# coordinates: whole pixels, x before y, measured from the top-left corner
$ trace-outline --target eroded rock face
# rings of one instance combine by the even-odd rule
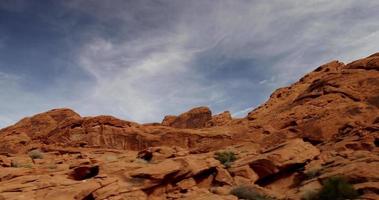
[[[198,107],[190,110],[176,117],[177,116],[166,116],[162,123],[164,125],[173,127],[178,128],[201,128],[205,127],[206,123],[212,119],[212,114],[209,108],[205,107]]]
[[[37,140],[42,139],[47,137],[50,132],[54,130],[62,123],[67,120],[71,120],[80,119],[80,115],[69,109],[55,109],[44,113],[38,114],[32,117],[28,117],[21,120],[14,125],[0,130],[1,141],[0,146],[0,152],[16,152],[22,150],[25,145],[30,144],[33,140]]]
[[[337,61],[330,62],[318,68],[289,87],[279,89],[272,94],[270,100],[258,108],[248,114],[248,119],[255,124],[271,124],[276,130],[289,133],[295,133],[308,140],[316,144],[337,137],[347,131],[348,124],[353,123],[365,123],[374,121],[379,110],[378,102],[379,82],[379,74],[377,68],[379,56],[376,54],[367,58],[356,61],[346,65]]]
[[[171,147],[164,146],[160,147],[150,147],[139,152],[138,151],[137,158],[142,159],[148,161],[156,162],[164,160],[169,158],[180,157],[185,156],[189,154],[188,150],[182,149],[184,148],[176,147],[177,146]]]
[[[170,126],[177,118],[177,116],[171,115],[167,115],[169,116],[165,116],[161,124],[165,126]]]
[[[229,194],[230,190],[236,186],[247,185],[254,190],[277,199],[299,199],[308,192],[319,189],[323,179],[344,174],[365,199],[377,199],[378,186],[379,142],[379,73],[378,68],[379,53],[346,65],[336,60],[321,66],[292,85],[275,91],[266,103],[249,113],[246,118],[233,119],[228,111],[212,116],[210,109],[200,106],[178,116],[166,116],[162,123],[140,124],[119,119],[110,116],[82,117],[70,109],[56,109],[23,119],[14,125],[0,130],[0,199],[132,199],[141,200],[164,199],[237,199]],[[214,157],[214,153],[221,151],[233,151],[238,159],[230,165],[224,165]],[[31,149],[40,149],[44,155],[39,159],[31,159],[27,153]],[[79,178],[72,178],[74,173]]]
[[[122,120],[109,116],[85,117],[82,118],[78,115],[66,109],[59,109],[36,115],[30,118],[23,119],[15,125],[1,130],[2,140],[3,141],[0,145],[0,150],[13,153],[24,152],[35,146],[50,144],[65,146],[88,147],[122,149],[126,149],[139,151],[150,147],[166,145],[167,146],[176,146],[187,149],[199,149],[202,151],[207,151],[224,146],[229,145],[233,143],[232,136],[235,132],[230,132],[231,128],[217,127],[212,130],[205,131],[196,129],[188,129],[176,128],[158,125],[142,125],[132,122]],[[245,127],[236,132],[245,131]],[[58,114],[62,111],[61,115]]]
[[[248,156],[240,159],[233,164],[231,170],[234,174],[239,175],[244,167],[250,167],[255,173],[248,172],[245,168],[244,177],[256,177],[255,174],[259,177],[253,179],[259,180],[269,176],[274,175],[291,168],[304,166],[308,161],[310,161],[320,154],[319,149],[315,147],[311,144],[303,141],[300,139],[294,139],[287,142],[280,144],[269,149],[265,149],[258,155]]]
[[[207,121],[206,125],[207,127],[218,126],[222,126],[227,124],[231,122],[232,121],[232,117],[229,111],[225,111],[225,112],[212,116],[212,119],[208,121]]]

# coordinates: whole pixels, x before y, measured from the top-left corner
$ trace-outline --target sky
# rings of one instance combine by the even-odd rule
[[[176,115],[196,106],[209,106],[214,114],[228,110],[236,117],[242,117],[266,100],[275,89],[289,85],[322,64],[336,59],[346,63],[379,51],[379,0],[316,0],[312,1],[296,0],[149,0],[74,0],[56,1],[34,0],[0,0],[0,128],[12,124],[24,117],[55,108],[69,107],[83,116],[112,115],[122,119],[140,122],[160,122],[166,114]]]

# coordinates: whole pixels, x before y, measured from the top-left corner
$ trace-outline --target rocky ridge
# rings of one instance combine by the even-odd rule
[[[209,108],[203,107],[194,108],[178,116],[166,116],[161,123],[141,124],[122,120],[109,116],[83,117],[69,109],[57,109],[22,119],[14,125],[0,130],[0,199],[107,199],[111,200],[132,199],[140,200],[171,199],[228,199],[232,200],[238,198],[230,194],[230,189],[243,185],[248,185],[258,192],[275,199],[301,199],[309,192],[319,189],[323,180],[338,175],[344,175],[361,194],[360,199],[379,199],[379,53],[345,65],[338,61],[333,61],[319,67],[290,86],[276,90],[267,102],[250,112],[247,117],[240,119],[233,119],[228,111],[213,116]],[[226,165],[215,158],[215,152],[235,152],[236,160]]]

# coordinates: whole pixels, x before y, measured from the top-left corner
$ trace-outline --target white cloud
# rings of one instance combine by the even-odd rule
[[[84,46],[80,55],[80,65],[96,77],[97,81],[93,94],[84,101],[90,102],[85,110],[99,110],[94,107],[102,107],[105,111],[134,120],[141,121],[159,120],[164,114],[177,113],[193,106],[205,104],[210,105],[215,102],[225,102],[226,98],[236,101],[238,97],[229,97],[225,88],[226,82],[211,83],[194,64],[194,60],[203,52],[207,51],[211,54],[218,54],[230,59],[256,58],[268,60],[272,58],[276,58],[272,67],[267,69],[267,73],[271,73],[271,78],[256,83],[274,89],[288,84],[306,72],[334,58],[356,58],[369,52],[374,51],[379,41],[376,32],[372,27],[378,27],[371,21],[350,24],[343,16],[347,14],[348,10],[357,5],[356,1],[286,1],[286,5],[281,1],[226,1],[217,5],[212,1],[205,1],[200,3],[185,3],[181,5],[177,3],[173,6],[181,11],[175,16],[169,16],[176,18],[173,24],[166,31],[158,31],[153,34],[143,34],[139,37],[114,42],[98,36],[90,43]],[[124,13],[117,9],[115,13],[104,12],[109,8],[117,5],[107,5],[106,10],[92,7],[93,14],[104,20],[117,18],[124,21],[126,27],[133,16],[129,13]],[[234,114],[239,116],[249,110],[240,108]],[[376,7],[379,3],[367,2],[367,6]],[[226,102],[232,108],[234,102]],[[148,4],[149,9],[155,9]],[[147,15],[146,18],[155,17]],[[237,84],[238,80],[233,83]]]
[[[241,110],[235,111],[237,112],[232,113],[232,117],[245,117],[248,113],[254,109],[254,107],[247,107],[249,108],[245,108]]]
[[[73,79],[60,76],[59,85],[52,85],[48,92],[37,91],[33,92],[26,91],[19,82],[24,77],[13,77],[9,74],[0,73],[0,87],[4,95],[0,95],[0,110],[8,113],[0,115],[0,126],[46,108],[69,106],[85,115],[109,114],[124,118],[141,122],[162,120],[164,114],[177,114],[195,106],[206,105],[216,109],[216,111],[229,110],[236,116],[244,115],[260,102],[263,96],[268,96],[268,91],[287,85],[314,68],[333,59],[340,59],[346,62],[374,53],[379,45],[379,26],[377,22],[379,2],[346,0],[328,1],[324,0],[310,1],[290,0],[285,2],[280,0],[264,1],[159,1],[76,1],[64,1],[65,9],[82,14],[98,22],[90,28],[66,31],[81,31],[86,38],[82,41],[75,41],[78,49],[77,60],[72,61],[94,77],[95,81],[90,88],[88,83],[66,84]],[[234,70],[229,70],[222,74],[222,66],[230,60],[260,60],[259,64],[251,65],[265,77],[241,73],[239,77],[223,79]],[[63,88],[71,98],[60,98]],[[237,73],[242,66],[232,66]],[[199,57],[208,62],[198,64]],[[246,87],[234,96],[239,87]],[[74,84],[74,88],[64,88]],[[251,86],[255,90],[245,90]]]
[[[219,99],[222,95],[211,85],[203,85],[202,77],[194,71],[188,66],[196,53],[199,49],[189,49],[183,48],[188,42],[185,33],[182,34],[165,36],[165,38],[155,38],[151,41],[141,40],[132,41],[115,44],[100,38],[98,38],[83,48],[82,52],[79,58],[82,67],[89,71],[92,75],[96,77],[96,85],[93,94],[86,99],[85,104],[89,105],[85,110],[92,110],[96,107],[102,107],[106,110],[114,114],[133,120],[146,122],[147,121],[158,120],[169,112],[178,112],[182,111],[183,105],[189,107],[202,104]],[[150,49],[155,49],[159,46],[158,50],[153,51]]]

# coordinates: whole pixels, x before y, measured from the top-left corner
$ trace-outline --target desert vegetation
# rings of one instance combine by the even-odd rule
[[[30,158],[35,159],[43,159],[43,154],[40,150],[36,149],[31,151],[28,153],[28,154]]]
[[[216,152],[215,155],[215,159],[219,160],[224,166],[228,168],[235,160],[237,160],[236,154],[232,151],[223,151],[221,152]]]
[[[347,180],[345,177],[341,176],[334,176],[336,177],[331,177],[323,181],[322,187],[318,192],[314,191],[307,191],[303,197],[304,200],[340,200],[351,199],[355,199],[358,197],[358,193],[354,188]]]
[[[230,193],[240,199],[249,200],[273,200],[273,198],[267,196],[260,193],[253,188],[249,186],[245,185],[240,185],[242,186],[238,186],[232,189]]]

